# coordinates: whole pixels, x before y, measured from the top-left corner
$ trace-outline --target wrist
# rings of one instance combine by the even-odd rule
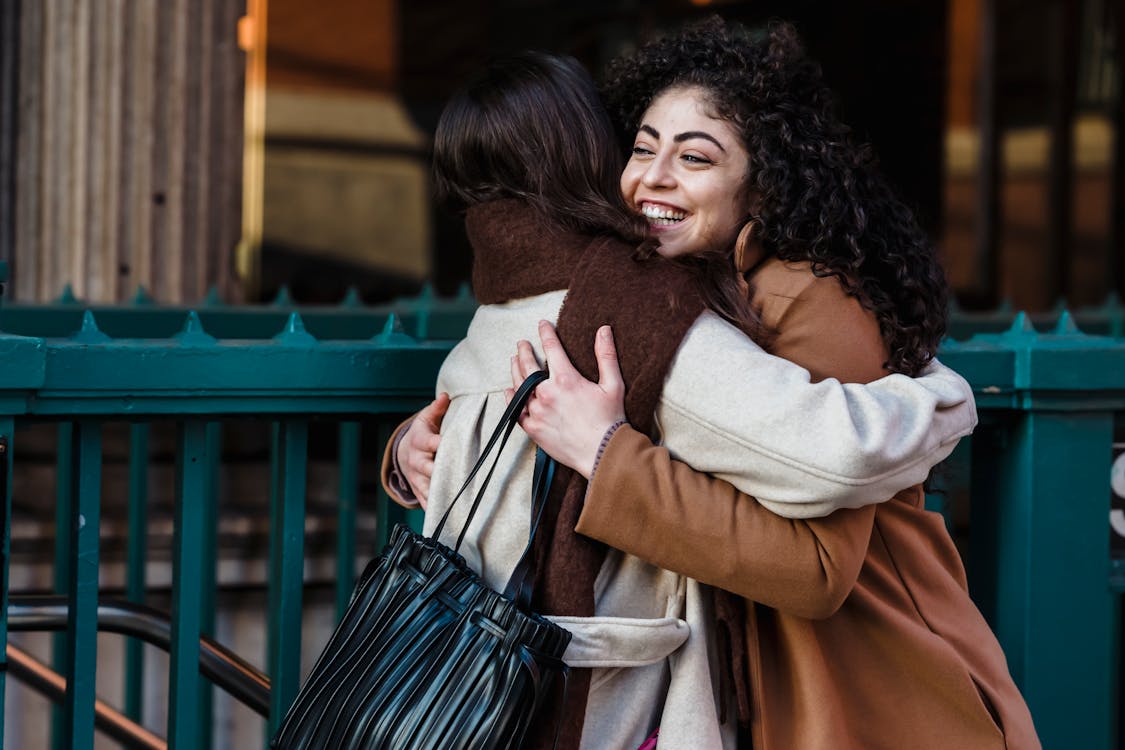
[[[588,481],[592,480],[595,473],[608,444],[616,431],[622,426],[627,423],[625,419],[619,419],[613,423],[604,431],[595,451],[588,464],[588,470],[581,472]]]

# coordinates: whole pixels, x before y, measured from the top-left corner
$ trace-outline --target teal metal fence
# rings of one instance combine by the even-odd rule
[[[92,748],[95,674],[103,431],[110,422],[129,421],[131,450],[127,595],[137,602],[144,598],[147,439],[150,425],[171,420],[178,424],[171,612],[173,621],[167,733],[171,747],[200,748],[209,744],[209,694],[197,671],[199,635],[210,633],[214,622],[216,468],[221,454],[219,425],[246,419],[273,424],[270,509],[268,670],[272,678],[271,730],[298,688],[304,561],[306,471],[310,422],[330,420],[338,424],[342,474],[340,484],[338,602],[345,598],[354,576],[356,486],[361,422],[374,422],[385,436],[400,419],[432,399],[434,376],[452,341],[419,341],[402,332],[397,316],[387,311],[343,318],[383,324],[373,337],[321,341],[307,331],[302,315],[288,311],[271,337],[233,339],[213,337],[195,312],[182,313],[178,332],[164,338],[112,338],[100,328],[95,312],[79,310],[77,329],[64,338],[0,334],[0,456],[5,562],[10,538],[12,455],[18,453],[18,430],[33,423],[54,422],[58,433],[55,588],[69,597],[70,621],[55,647],[56,663],[69,685],[54,738],[57,747]],[[126,713],[139,714],[142,688],[140,651],[129,647]],[[129,322],[146,335],[168,314],[168,308],[133,309]],[[251,335],[248,325],[263,326],[278,316],[273,308],[230,317],[232,329]],[[6,612],[8,564],[4,566],[1,612]],[[378,516],[389,525],[397,514],[384,505]],[[58,311],[47,310],[43,319],[54,326]],[[0,636],[6,637],[5,619],[0,615]],[[365,460],[377,461],[381,453],[376,449]]]
[[[19,454],[17,427],[48,420],[58,425],[58,527],[55,586],[70,597],[70,623],[57,648],[69,684],[58,736],[63,747],[92,747],[102,434],[106,423],[128,421],[131,450],[129,512],[131,529],[145,529],[149,425],[166,420],[178,423],[169,716],[167,731],[172,748],[206,748],[209,698],[197,670],[199,635],[213,628],[216,467],[222,453],[219,425],[245,419],[271,423],[268,671],[272,679],[271,728],[298,689],[304,556],[305,490],[310,423],[329,420],[338,425],[337,607],[344,606],[354,574],[358,468],[361,460],[378,460],[378,451],[360,454],[360,426],[371,426],[383,441],[398,420],[430,399],[438,366],[471,317],[472,298],[436,299],[430,294],[380,307],[347,304],[296,311],[286,298],[269,306],[172,308],[141,297],[132,305],[90,308],[66,299],[50,306],[5,306],[0,312],[0,461],[4,560],[0,637],[5,637],[12,460]],[[1117,749],[1117,705],[1121,594],[1125,587],[1125,564],[1111,560],[1111,532],[1107,522],[1115,416],[1125,412],[1125,346],[1119,305],[1079,316],[1061,310],[1034,322],[1026,315],[1000,311],[989,316],[961,317],[940,356],[973,383],[982,420],[976,435],[959,447],[943,476],[948,494],[966,493],[969,506],[966,553],[973,596],[996,630],[1047,748]],[[127,595],[137,601],[145,596],[143,533],[130,532]],[[129,652],[126,709],[135,716],[140,704],[140,655]],[[384,531],[394,519],[390,507],[379,507],[379,527]],[[1090,328],[1112,335],[1090,335],[1075,328],[1075,316]]]

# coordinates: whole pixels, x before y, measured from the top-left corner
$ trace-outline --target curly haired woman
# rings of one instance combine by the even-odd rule
[[[549,327],[543,338],[552,373],[520,422],[534,441],[591,480],[576,531],[640,558],[714,586],[723,648],[731,665],[744,746],[761,750],[933,750],[1038,749],[1032,718],[1009,673],[1001,648],[969,596],[962,562],[940,516],[926,511],[921,484],[899,492],[886,502],[804,521],[782,518],[719,478],[698,472],[625,423],[611,340],[599,339],[600,384],[576,377]],[[868,383],[890,372],[915,373],[932,358],[945,329],[946,287],[940,266],[913,216],[876,171],[869,148],[856,144],[834,113],[832,98],[790,26],[780,24],[755,38],[714,19],[648,45],[612,68],[603,94],[624,129],[636,137],[621,183],[626,199],[649,219],[662,256],[678,256],[702,234],[718,236],[731,273],[716,285],[741,284],[772,333],[771,352],[805,366],[815,378]],[[521,342],[515,378],[538,366],[527,342]],[[717,375],[716,390],[738,389],[738,373]]]
[[[416,498],[429,496],[426,527],[431,530],[503,404],[512,342],[535,331],[537,321],[558,319],[559,337],[570,346],[580,371],[590,376],[599,371],[591,351],[597,328],[611,322],[620,333],[621,368],[630,390],[624,407],[638,435],[656,434],[682,457],[733,482],[780,516],[806,518],[879,501],[919,480],[973,422],[971,398],[954,375],[954,399],[941,395],[942,367],[935,362],[918,381],[896,373],[867,387],[826,380],[810,385],[808,371],[764,352],[704,304],[754,333],[759,327],[729,268],[729,249],[745,219],[747,158],[737,139],[718,132],[731,158],[702,150],[711,136],[698,127],[672,129],[672,142],[692,147],[679,161],[692,167],[695,203],[644,205],[666,254],[682,256],[710,275],[705,295],[697,293],[699,277],[657,257],[635,263],[620,224],[645,223],[626,206],[617,187],[621,167],[609,120],[584,72],[573,61],[527,54],[494,66],[449,102],[435,137],[435,181],[441,193],[466,212],[466,227],[474,248],[474,290],[482,303],[465,337],[442,366],[437,385],[451,395],[414,419],[398,446],[408,452],[420,435],[433,486],[411,482]],[[564,658],[574,668],[565,710],[541,724],[548,732],[534,746],[552,747],[554,718],[563,719],[559,747],[634,748],[663,723],[662,748],[734,748],[734,721],[720,722],[710,591],[691,580],[575,534],[586,488],[582,474],[565,476],[555,516],[543,519],[547,542],[536,550],[542,579],[536,593],[539,611],[553,616],[575,635]],[[503,585],[525,545],[532,450],[522,435],[503,458],[462,550],[468,562],[489,583]],[[444,445],[435,456],[427,419],[446,408]],[[919,441],[942,449],[917,450]]]

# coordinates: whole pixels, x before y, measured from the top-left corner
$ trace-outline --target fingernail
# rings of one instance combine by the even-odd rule
[[[610,337],[611,330],[608,325],[604,325],[598,329],[598,336],[602,339],[607,341]]]

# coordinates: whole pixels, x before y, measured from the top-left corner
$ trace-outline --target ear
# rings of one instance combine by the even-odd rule
[[[743,227],[736,238],[734,249],[734,263],[737,270],[740,274],[744,274],[758,264],[765,254],[760,241],[761,221],[756,218],[750,218]]]

